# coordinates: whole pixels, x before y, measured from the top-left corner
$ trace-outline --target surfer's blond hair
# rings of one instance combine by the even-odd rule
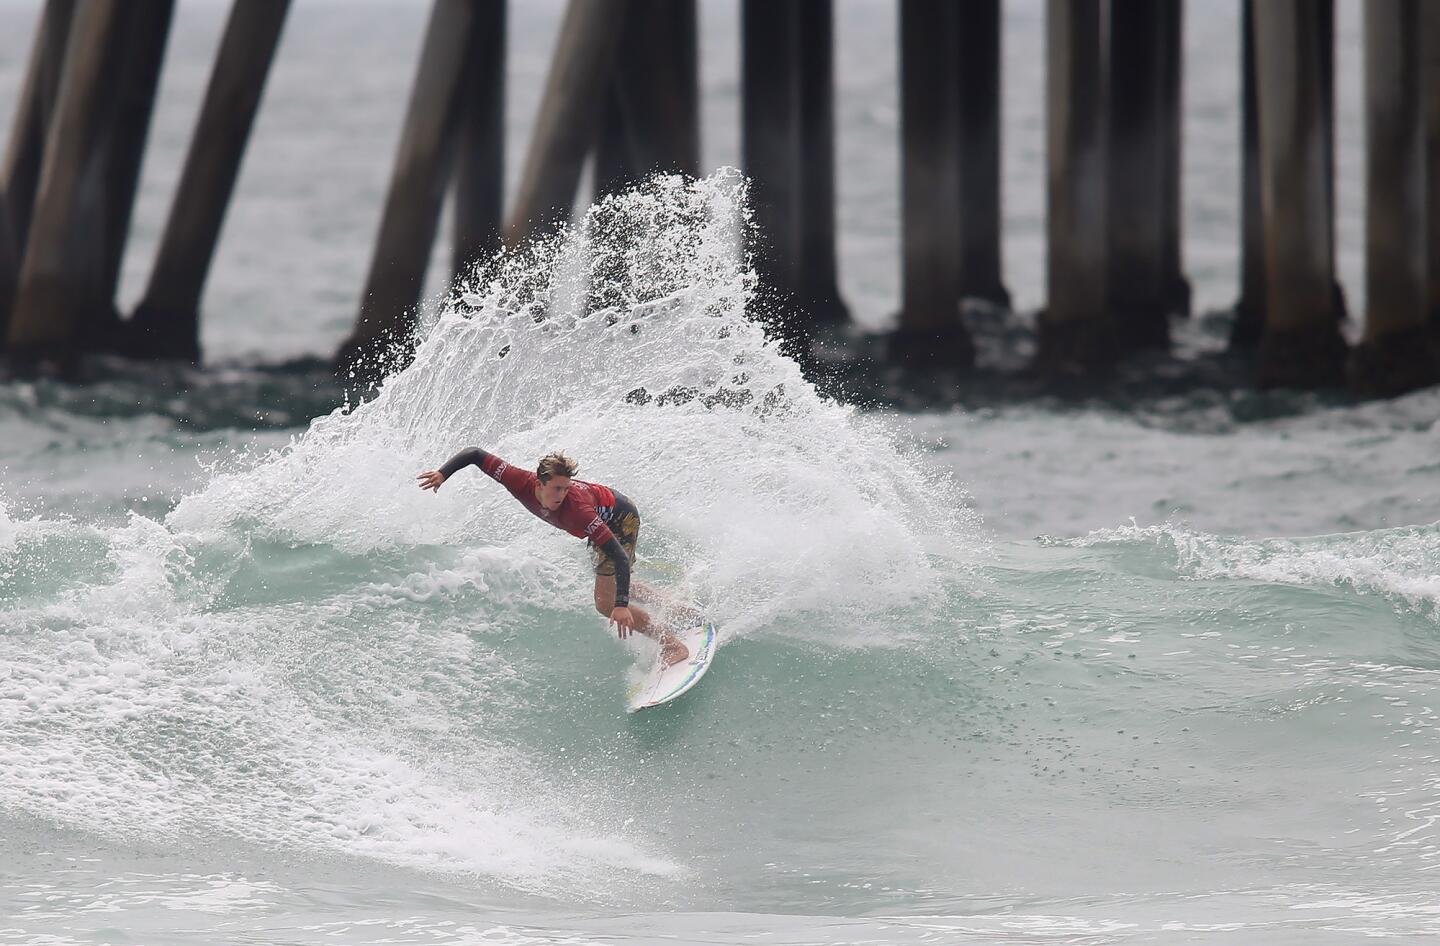
[[[579,467],[578,463],[560,451],[555,451],[544,456],[539,460],[536,471],[538,477],[541,482],[546,482],[554,476],[559,475],[572,478],[578,473]]]

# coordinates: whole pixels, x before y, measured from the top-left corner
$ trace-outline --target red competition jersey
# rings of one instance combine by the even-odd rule
[[[531,513],[554,526],[580,538],[587,538],[597,546],[602,546],[614,536],[606,523],[616,503],[615,493],[605,486],[574,479],[560,507],[553,512],[544,508],[535,497],[539,477],[534,471],[518,468],[492,454],[487,454],[480,464],[482,471],[501,484]]]

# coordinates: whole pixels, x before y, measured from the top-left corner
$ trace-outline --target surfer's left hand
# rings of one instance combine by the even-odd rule
[[[635,620],[628,607],[618,606],[611,610],[610,619],[617,627],[618,635],[622,640],[634,631]]]

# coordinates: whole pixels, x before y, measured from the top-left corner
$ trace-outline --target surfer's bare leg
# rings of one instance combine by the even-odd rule
[[[695,626],[701,622],[701,614],[694,609],[674,602],[669,595],[646,583],[638,580],[631,580],[631,599],[640,601],[657,606],[665,619],[664,624],[670,628],[681,629]]]
[[[668,631],[654,626],[647,611],[631,603],[629,609],[635,620],[635,630],[658,640],[662,649],[664,663],[668,667],[689,657],[689,651],[685,644]],[[597,575],[595,579],[594,600],[596,611],[608,618],[614,607],[616,588],[616,577]],[[632,596],[649,601],[657,600],[654,589],[639,582],[632,582]],[[642,587],[646,589],[642,595],[638,590]]]
[[[631,585],[631,600],[649,603],[659,603],[664,600],[660,593],[652,586],[645,582],[632,578]]]

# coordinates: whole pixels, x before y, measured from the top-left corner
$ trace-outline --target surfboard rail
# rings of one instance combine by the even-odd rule
[[[718,629],[714,622],[706,619],[702,623],[677,634],[690,650],[690,657],[670,667],[664,667],[662,663],[663,653],[657,653],[653,664],[638,685],[632,688],[628,695],[627,712],[633,713],[673,701],[694,687],[708,670],[712,662],[718,639]]]

